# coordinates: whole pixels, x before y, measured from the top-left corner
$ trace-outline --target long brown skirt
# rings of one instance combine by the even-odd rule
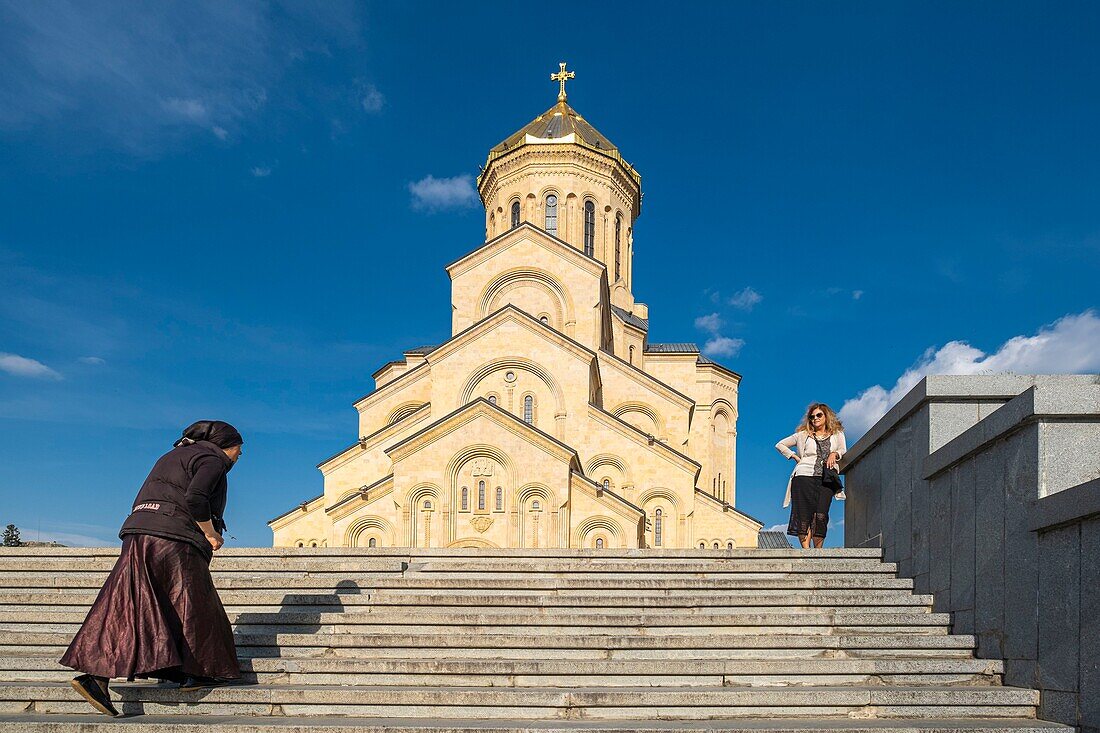
[[[207,559],[192,544],[146,535],[127,535],[124,539],[121,554],[75,638],[60,661],[64,665],[89,674],[111,678],[153,677],[175,681],[187,676],[240,678],[231,625],[212,581]]]

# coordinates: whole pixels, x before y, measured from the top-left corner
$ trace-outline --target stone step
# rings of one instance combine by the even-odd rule
[[[352,548],[242,547],[226,546],[216,554],[218,558],[257,557],[272,560],[297,557],[325,558],[340,557],[388,557],[408,560],[424,558],[460,560],[466,558],[480,559],[489,558],[543,559],[550,558],[595,558],[603,560],[663,559],[782,558],[796,558],[810,562],[839,558],[854,559],[881,559],[883,550],[876,548],[822,548],[809,551],[798,548],[739,548],[714,550],[693,548],[663,549],[521,548],[417,548],[400,547],[378,548]],[[12,548],[0,547],[0,563],[9,558],[38,557],[117,557],[120,550],[118,546],[85,548],[67,547]]]
[[[903,590],[863,591],[831,590],[812,591],[794,596],[787,592],[731,591],[687,595],[669,591],[644,591],[609,594],[583,590],[543,592],[442,592],[425,594],[414,591],[385,590],[356,593],[286,593],[278,591],[227,590],[219,594],[227,610],[255,611],[299,607],[351,608],[360,606],[401,607],[414,614],[431,609],[478,609],[484,612],[492,610],[581,608],[600,613],[631,612],[640,609],[659,608],[668,612],[724,613],[749,607],[763,612],[777,612],[781,610],[836,610],[853,607],[868,612],[882,609],[893,612],[898,606],[931,610],[933,596],[913,594]],[[13,606],[36,610],[73,606],[89,607],[98,593],[82,590],[35,592],[0,590],[0,609]]]
[[[938,715],[949,717],[1032,717],[1039,698],[1037,691],[999,686],[917,687],[861,686],[820,686],[809,688],[666,687],[658,688],[484,688],[399,686],[242,685],[188,693],[166,685],[124,683],[112,686],[113,697],[122,713],[209,715],[263,715],[310,716],[336,713],[363,716],[447,717],[472,719],[510,717],[614,719],[674,716],[679,719],[702,719],[774,716],[923,717]],[[65,683],[0,683],[0,713],[28,712],[66,714],[85,712],[88,705]]]
[[[730,613],[664,613],[649,611],[607,614],[568,609],[486,612],[463,610],[455,612],[432,609],[413,615],[402,607],[367,607],[360,610],[339,610],[334,612],[292,611],[270,613],[228,612],[231,623],[250,627],[269,626],[323,626],[340,633],[360,625],[384,625],[396,628],[437,626],[454,627],[480,626],[503,627],[612,627],[616,628],[693,627],[774,627],[822,633],[821,628],[852,627],[909,627],[915,632],[945,631],[951,622],[950,615],[942,613],[845,610],[827,613],[788,611],[765,613],[741,610]],[[0,607],[0,630],[29,631],[28,625],[79,626],[85,619],[86,609],[41,611],[10,610]]]
[[[329,717],[318,718],[235,716],[146,716],[112,719],[99,715],[34,715],[0,716],[0,733],[116,733],[120,730],[133,733],[249,733],[635,733],[1073,733],[1073,727],[1039,720],[1016,718],[923,719],[917,718],[869,719],[805,718],[750,718],[698,721],[646,719],[604,721],[555,719],[547,720],[522,719],[470,720],[447,718],[436,719]]]
[[[654,660],[592,660],[352,659],[325,658],[299,659],[254,658],[241,660],[242,669],[249,680],[295,684],[482,686],[507,687],[537,686],[558,687],[594,685],[607,686],[768,686],[882,684],[891,685],[999,685],[1003,666],[1000,661],[971,659],[764,659],[742,660],[716,659],[685,659],[674,665]],[[56,657],[0,657],[0,681],[27,680],[64,681],[73,677],[73,671],[59,664]]]
[[[686,575],[784,573],[818,574],[853,573],[876,574],[894,574],[896,565],[875,560],[830,560],[813,563],[801,562],[797,559],[728,559],[715,561],[659,560],[635,560],[614,563],[591,559],[542,561],[529,565],[516,562],[472,559],[463,561],[414,559],[410,562],[387,558],[335,559],[288,558],[273,564],[268,558],[216,558],[210,566],[213,574],[250,572],[269,573],[290,572],[313,573],[399,573],[403,572],[445,574],[460,576],[489,573],[552,575],[578,573],[582,574],[661,575],[673,573]],[[29,558],[0,563],[0,575],[25,572],[73,573],[110,572],[117,558],[76,558],[63,560]]]
[[[517,634],[504,632],[458,635],[450,633],[425,633],[394,630],[383,633],[364,634],[354,633],[236,633],[235,638],[238,648],[275,648],[283,656],[292,648],[328,650],[332,653],[339,649],[361,650],[364,654],[375,653],[384,648],[401,648],[434,650],[488,649],[499,653],[505,650],[542,651],[597,650],[605,653],[611,650],[693,650],[710,649],[732,654],[739,650],[806,650],[806,654],[828,650],[903,650],[972,651],[975,637],[966,635],[876,634],[828,635],[724,633],[693,634],[663,633],[595,634]],[[36,647],[65,648],[73,634],[61,632],[22,632],[0,631],[0,651],[18,655],[24,649]]]
[[[637,577],[535,577],[525,574],[454,578],[428,575],[356,576],[339,575],[331,577],[297,573],[273,573],[263,576],[252,574],[223,574],[215,577],[215,584],[221,590],[284,589],[288,591],[308,589],[324,589],[347,593],[365,590],[390,589],[435,589],[464,590],[483,593],[494,590],[585,590],[611,593],[617,591],[678,591],[707,592],[737,590],[860,590],[913,589],[912,579],[884,576],[859,576],[840,574],[832,576],[751,577],[686,578],[674,575],[659,578]],[[0,589],[99,589],[107,577],[105,573],[87,573],[64,577],[47,574],[15,574],[10,577],[0,577]]]

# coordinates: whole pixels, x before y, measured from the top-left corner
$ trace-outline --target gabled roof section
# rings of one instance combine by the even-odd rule
[[[426,355],[439,346],[437,345],[424,345],[426,346],[421,346],[410,349],[406,349],[402,354],[411,355]]]
[[[460,332],[428,354],[430,364],[461,346],[461,343],[477,332],[489,330],[501,322],[510,321],[518,323],[549,341],[555,342],[563,346],[576,355],[589,361],[596,358],[596,354],[585,346],[546,324],[514,305],[509,303]]]
[[[268,521],[269,526],[279,521],[300,510],[308,510],[310,505],[320,500],[324,499],[324,493],[302,502],[290,510]]]
[[[446,270],[453,276],[456,270],[464,270],[474,266],[491,255],[509,247],[513,244],[510,238],[521,232],[538,234],[534,241],[576,263],[594,274],[600,274],[607,271],[603,263],[575,248],[569,244],[528,221],[523,221],[518,225],[489,240],[470,252],[445,266]]]
[[[601,485],[579,472],[573,471],[571,476],[578,484],[591,491],[597,501],[604,499],[609,499],[614,502],[615,510],[622,515],[634,519],[643,519],[646,511],[609,489],[604,489]]]
[[[641,369],[607,351],[601,351],[600,356],[605,358],[600,363],[616,369],[635,381],[648,385],[656,391],[675,402],[679,402],[690,411],[694,410],[695,404],[694,400]]]
[[[632,314],[617,306],[611,304],[611,309],[612,313],[625,323],[648,333],[649,325],[648,320]]]
[[[589,403],[588,410],[590,415],[594,416],[605,424],[617,430],[640,444],[644,442],[648,446],[653,447],[667,459],[687,470],[693,471],[697,481],[701,468],[701,464],[663,442],[597,406]]]
[[[732,512],[741,516],[748,520],[757,524],[762,528],[764,524],[762,521],[744,512],[737,509],[732,505],[696,487],[695,492],[696,497],[701,497],[706,499],[711,503],[716,505],[724,511]]]
[[[696,364],[700,366],[710,367],[725,373],[740,381],[743,377],[738,373],[710,358],[702,354],[700,354],[697,359]]]
[[[671,343],[648,343],[645,349],[645,353],[699,353],[700,349],[695,343],[687,342],[675,342]]]
[[[444,424],[451,423],[465,424],[479,417],[484,417],[520,435],[567,462],[572,470],[581,472],[579,457],[573,448],[483,398],[479,398],[430,424],[406,439],[386,449],[385,453],[394,461],[399,460],[409,453],[429,445],[443,436],[428,438],[428,434]]]

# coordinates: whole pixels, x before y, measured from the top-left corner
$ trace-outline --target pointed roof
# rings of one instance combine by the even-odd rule
[[[606,137],[598,131],[564,100],[559,100],[555,105],[497,145],[490,149],[484,170],[488,170],[493,161],[524,145],[535,144],[575,144],[608,156],[620,163],[636,184],[640,185],[640,175],[622,156],[616,146]],[[485,172],[479,178],[479,184]]]
[[[559,101],[547,111],[491,149],[490,156],[503,153],[528,142],[578,142],[605,152],[618,152],[614,144],[591,125],[565,101]],[[576,139],[566,141],[560,140],[574,134]]]

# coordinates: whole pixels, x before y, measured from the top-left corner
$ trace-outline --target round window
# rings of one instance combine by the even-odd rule
[[[516,374],[512,371],[508,371],[505,375],[505,380],[508,382],[514,382],[516,378]]]

